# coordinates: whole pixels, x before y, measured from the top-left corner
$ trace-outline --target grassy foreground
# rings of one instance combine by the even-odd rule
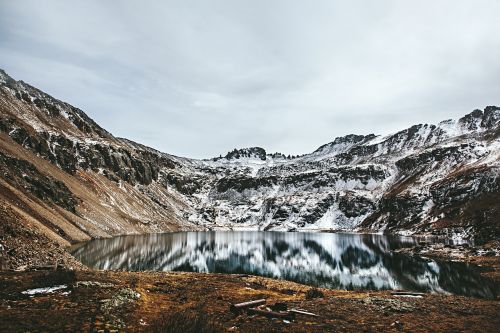
[[[53,332],[57,331],[80,332],[258,332],[421,332],[497,332],[500,325],[500,303],[496,300],[486,300],[456,296],[427,294],[422,297],[399,297],[387,292],[324,290],[314,290],[310,287],[289,282],[244,275],[227,275],[194,273],[122,272],[82,270],[54,270],[18,272],[0,271],[0,328],[6,332]],[[294,321],[251,315],[246,313],[236,314],[229,311],[230,304],[252,300],[265,298],[268,305],[285,302],[289,308],[299,308],[319,315],[319,317],[297,316]],[[61,288],[50,292],[32,289],[55,286]]]

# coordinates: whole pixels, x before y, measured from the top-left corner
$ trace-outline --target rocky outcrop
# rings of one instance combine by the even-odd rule
[[[127,140],[116,138],[99,126],[82,111],[66,103],[61,102],[21,81],[15,81],[2,72],[0,76],[0,83],[3,79],[1,94],[3,102],[0,118],[0,131],[6,133],[16,142],[71,174],[75,173],[77,169],[91,170],[96,172],[101,171],[105,176],[114,181],[123,180],[132,184],[140,184],[147,185],[158,178],[159,171],[163,168],[175,168],[175,163],[164,154]],[[12,97],[18,100],[13,101]]]
[[[263,148],[257,147],[250,147],[252,148],[234,149],[234,150],[227,153],[224,158],[228,160],[234,159],[247,158],[257,158],[261,160],[266,160],[266,152]]]
[[[5,180],[11,185],[16,188],[27,192],[47,203],[53,203],[63,208],[74,213],[76,212],[75,208],[79,200],[71,193],[64,183],[39,172],[34,165],[25,160],[18,159],[0,152],[0,173]]]

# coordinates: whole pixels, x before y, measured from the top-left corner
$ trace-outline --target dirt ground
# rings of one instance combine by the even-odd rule
[[[448,295],[426,294],[421,297],[402,297],[393,295],[389,292],[321,290],[289,282],[244,275],[228,275],[189,273],[86,271],[60,270],[56,271],[0,272],[0,332],[54,332],[58,331],[79,332],[319,332],[497,332],[500,325],[500,304],[498,300],[486,300]],[[230,304],[265,298],[267,307],[284,302],[289,309],[298,308],[320,315],[316,317],[297,315],[294,320],[270,318],[244,313],[231,313]],[[38,293],[34,288],[55,287],[60,289]]]

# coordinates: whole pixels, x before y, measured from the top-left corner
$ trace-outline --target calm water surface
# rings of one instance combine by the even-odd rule
[[[319,233],[251,232],[224,232],[186,232],[162,234],[125,236],[95,240],[75,246],[72,250],[72,254],[90,268],[137,271],[144,270],[225,273],[242,273],[284,279],[318,287],[348,289],[396,289],[458,294],[486,298],[494,298],[496,291],[490,281],[481,277],[476,266],[461,263],[433,260],[391,252],[398,248],[416,245],[417,241],[412,238],[374,235]]]

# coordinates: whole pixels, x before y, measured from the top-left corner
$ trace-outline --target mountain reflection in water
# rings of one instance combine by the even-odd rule
[[[188,232],[114,237],[116,238],[95,240],[73,247],[72,254],[87,266],[95,269],[177,271],[223,273],[242,273],[284,279],[318,287],[348,289],[396,289],[426,291],[457,294],[486,298],[495,298],[495,288],[490,282],[479,275],[475,266],[453,262],[438,261],[390,252],[395,249],[416,244],[416,239],[375,235],[319,233],[243,232],[221,232]]]

